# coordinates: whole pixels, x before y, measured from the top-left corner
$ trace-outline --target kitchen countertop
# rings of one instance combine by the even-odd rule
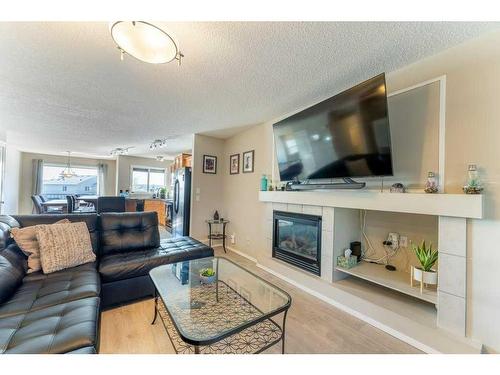
[[[171,202],[174,200],[170,199],[152,198],[140,198],[130,197],[126,197],[126,200],[132,200],[149,201],[158,201]]]

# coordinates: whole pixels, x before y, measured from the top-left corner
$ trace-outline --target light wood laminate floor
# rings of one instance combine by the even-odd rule
[[[316,298],[260,269],[252,262],[231,252],[224,254],[218,249],[217,255],[225,256],[229,258],[287,291],[292,296],[293,302],[288,314],[286,329],[286,353],[421,353],[417,349],[354,317]],[[159,319],[154,325],[150,325],[153,314],[153,300],[151,299],[108,310],[102,313],[100,344],[100,353],[142,353],[146,354],[161,353],[175,353]],[[270,349],[265,353],[280,353],[280,344]]]

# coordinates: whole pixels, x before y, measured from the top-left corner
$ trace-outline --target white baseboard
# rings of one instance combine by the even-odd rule
[[[226,249],[235,253],[255,263],[257,264],[255,265],[259,265],[257,259],[249,255],[242,252],[231,247],[226,246]]]
[[[436,350],[431,347],[412,338],[386,325],[381,323],[374,319],[332,299],[289,278],[261,264],[256,263],[257,266],[267,272],[281,279],[327,303],[383,331],[403,341],[428,354],[441,354],[441,352]]]

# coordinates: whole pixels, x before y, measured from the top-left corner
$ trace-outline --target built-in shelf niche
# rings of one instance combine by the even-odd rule
[[[437,290],[434,288],[424,288],[422,294],[419,287],[412,287],[410,284],[410,274],[402,271],[390,271],[385,268],[384,265],[366,262],[362,261],[356,266],[350,269],[344,269],[340,267],[334,268],[338,271],[347,275],[351,275],[379,285],[399,292],[432,304],[437,305]]]

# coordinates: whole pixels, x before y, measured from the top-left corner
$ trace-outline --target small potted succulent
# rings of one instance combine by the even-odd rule
[[[428,284],[429,285],[437,285],[438,279],[437,275],[437,271],[433,269],[433,267],[438,259],[438,250],[433,248],[431,242],[428,247],[423,240],[420,246],[418,246],[412,243],[412,248],[420,264],[420,267],[412,266],[411,273],[412,273],[411,284],[413,287],[413,280],[420,282],[421,293],[423,290],[423,286]]]
[[[205,284],[210,284],[214,282],[216,277],[216,272],[211,268],[205,268],[200,270],[200,278],[202,283]]]

